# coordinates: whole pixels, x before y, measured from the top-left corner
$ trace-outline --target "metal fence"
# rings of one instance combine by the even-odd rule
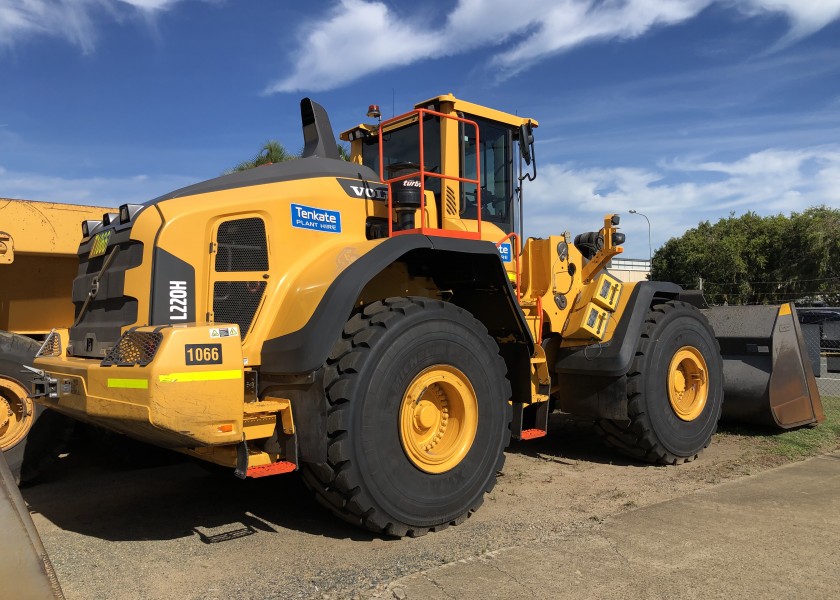
[[[823,315],[807,309],[798,309],[801,328],[810,361],[817,381],[821,396],[826,397],[831,396],[840,398],[840,312],[837,313],[838,320],[833,320],[834,316],[830,314]],[[826,313],[829,311],[820,311]]]

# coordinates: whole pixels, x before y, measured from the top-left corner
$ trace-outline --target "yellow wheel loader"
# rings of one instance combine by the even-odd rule
[[[308,98],[300,103],[305,144],[303,158],[218,177],[84,223],[77,278],[73,285],[75,324],[52,332],[36,359],[34,394],[46,405],[71,416],[231,468],[238,477],[259,477],[299,470],[322,504],[343,519],[391,536],[418,535],[461,522],[477,509],[495,482],[509,440],[544,436],[550,409],[597,418],[606,441],[628,455],[661,464],[692,460],[710,442],[724,406],[724,363],[713,328],[676,285],[662,282],[622,283],[604,268],[622,249],[618,215],[608,215],[593,232],[526,239],[523,234],[523,195],[536,173],[534,121],[442,95],[420,103],[408,114],[351,128],[340,137],[351,144],[351,161],[340,161],[326,111]],[[800,387],[788,386],[786,400],[805,406],[815,421],[819,397],[810,393],[808,366],[796,355]]]
[[[73,322],[71,287],[78,270],[77,252],[80,239],[79,222],[85,219],[100,219],[110,208],[0,198],[0,446],[15,480],[32,480],[54,459],[63,448],[72,427],[72,421],[57,413],[48,413],[41,418],[45,407],[35,404],[29,396],[33,373],[25,369],[24,365],[30,366],[43,341],[56,324]]]

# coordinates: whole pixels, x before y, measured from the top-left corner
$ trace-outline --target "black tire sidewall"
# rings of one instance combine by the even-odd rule
[[[655,331],[653,349],[645,358],[644,407],[653,432],[662,446],[670,453],[677,457],[692,457],[707,445],[717,426],[722,406],[722,368],[719,350],[715,338],[700,315],[691,309],[679,307],[658,324]],[[707,401],[700,415],[692,421],[684,421],[677,416],[670,403],[667,389],[670,364],[675,353],[684,346],[691,346],[700,351],[706,362],[709,384]]]
[[[11,334],[4,334],[0,351],[0,377],[14,381],[25,389],[30,390],[34,374],[25,371],[22,365],[33,365],[34,357],[39,347],[38,343],[28,338]],[[4,457],[15,477],[19,478],[28,438],[26,436],[16,444],[4,452]],[[33,425],[38,420],[45,409],[42,405],[35,403]]]
[[[486,333],[477,331],[471,317],[447,306],[442,310],[424,310],[402,319],[378,341],[360,372],[355,398],[364,400],[355,404],[352,419],[352,430],[361,433],[350,438],[357,469],[372,500],[388,515],[412,526],[432,526],[455,519],[480,501],[496,471],[506,440],[509,423],[507,400],[501,392],[505,388],[504,373],[499,370],[497,349],[490,346]],[[403,396],[413,378],[425,368],[439,364],[451,365],[464,373],[474,387],[478,404],[478,423],[475,439],[468,453],[456,467],[444,473],[434,474],[423,472],[408,459],[401,444],[399,415]]]

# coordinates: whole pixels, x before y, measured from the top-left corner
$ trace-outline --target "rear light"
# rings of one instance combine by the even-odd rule
[[[83,237],[87,238],[94,232],[97,227],[101,225],[101,222],[96,220],[86,220],[82,222],[82,229]]]
[[[144,205],[138,204],[125,204],[119,207],[119,218],[121,224],[125,224],[130,222],[143,206]]]

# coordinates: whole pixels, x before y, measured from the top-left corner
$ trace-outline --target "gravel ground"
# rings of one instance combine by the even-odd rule
[[[719,435],[697,461],[677,467],[658,467],[629,462],[597,443],[589,423],[554,416],[549,437],[511,446],[499,483],[476,514],[460,526],[416,539],[386,539],[340,522],[316,504],[296,474],[246,481],[208,472],[194,463],[176,458],[145,469],[112,464],[79,443],[53,472],[50,481],[22,490],[68,600],[98,598],[178,599],[277,598],[343,598],[367,595],[383,590],[390,581],[428,568],[534,542],[546,542],[596,527],[605,517],[677,497],[722,481],[755,472],[774,464],[756,452],[749,436]]]

